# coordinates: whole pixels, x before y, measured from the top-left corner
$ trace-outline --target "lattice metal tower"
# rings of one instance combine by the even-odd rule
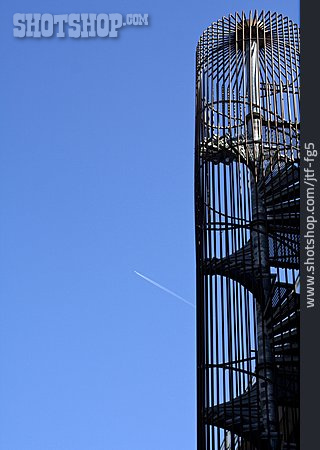
[[[247,449],[296,449],[299,445],[299,152],[299,29],[291,20],[276,13],[264,12],[247,15],[235,13],[214,23],[201,35],[197,50],[196,104],[195,207],[197,267],[197,391],[198,427],[197,434],[198,450]]]

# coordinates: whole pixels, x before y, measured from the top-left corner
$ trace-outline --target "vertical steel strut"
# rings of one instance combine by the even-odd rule
[[[264,174],[262,151],[262,132],[260,102],[259,53],[259,36],[258,25],[250,19],[247,24],[247,39],[245,43],[245,66],[248,101],[247,116],[247,141],[249,145],[249,153],[254,164],[250,176],[252,211],[252,223],[253,227],[251,234],[254,275],[259,284],[259,289],[256,294],[257,346],[257,375],[261,399],[260,404],[262,419],[265,430],[268,430],[262,438],[268,441],[270,449],[274,450],[278,449],[277,412],[274,390],[275,381],[274,372],[274,362],[271,348],[270,333],[263,317],[263,312],[271,291],[271,282],[269,258],[267,226],[267,217],[262,181]],[[252,38],[255,31],[256,39]]]

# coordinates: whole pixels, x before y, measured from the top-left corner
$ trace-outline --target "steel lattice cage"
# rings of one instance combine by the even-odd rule
[[[199,40],[196,55],[196,140],[195,163],[195,213],[197,268],[197,368],[198,450],[225,449],[292,449],[298,447],[299,411],[299,212],[300,199],[299,178],[299,134],[300,128],[299,105],[299,27],[287,18],[274,12],[251,12],[247,16],[243,13],[224,17],[207,28]]]

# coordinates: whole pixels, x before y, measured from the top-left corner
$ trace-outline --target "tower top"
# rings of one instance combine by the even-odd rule
[[[259,20],[255,14],[254,18],[244,19],[238,22],[236,26],[235,38],[238,43],[238,47],[242,49],[243,41],[256,41],[259,45],[260,49],[265,46],[268,40],[270,40],[270,29],[267,28],[262,20]]]

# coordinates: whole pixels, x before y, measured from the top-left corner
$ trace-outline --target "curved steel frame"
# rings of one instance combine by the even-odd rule
[[[229,449],[288,449],[298,445],[299,411],[299,111],[299,27],[280,14],[268,12],[251,13],[247,15],[235,13],[214,23],[202,33],[197,49],[195,191],[196,252],[197,256],[197,366],[198,450]]]

